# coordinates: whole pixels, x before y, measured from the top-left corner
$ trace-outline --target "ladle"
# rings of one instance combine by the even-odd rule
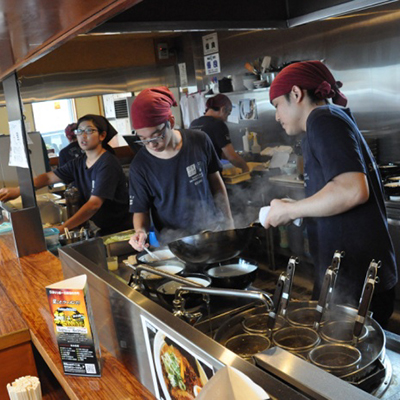
[[[154,253],[150,251],[147,247],[143,246],[144,249],[150,256],[151,257],[154,259],[155,259],[159,261],[161,261],[161,258],[160,258]]]

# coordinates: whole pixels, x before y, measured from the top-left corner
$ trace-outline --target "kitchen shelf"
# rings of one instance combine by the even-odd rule
[[[229,97],[231,95],[239,95],[249,93],[250,93],[268,92],[270,87],[265,87],[267,88],[261,88],[257,89],[247,90],[237,91],[221,93]],[[217,94],[208,94],[204,96],[206,97],[204,98],[209,98],[214,96]]]

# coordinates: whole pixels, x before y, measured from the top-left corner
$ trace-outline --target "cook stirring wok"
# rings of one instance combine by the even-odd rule
[[[137,154],[131,164],[129,174],[130,211],[134,213],[133,221],[135,232],[129,243],[138,251],[142,251],[146,241],[152,220],[159,241],[169,242],[179,237],[195,234],[205,229],[212,229],[218,225],[227,228],[233,228],[233,223],[227,193],[220,174],[222,168],[212,143],[208,136],[203,132],[192,130],[179,130],[175,128],[175,120],[170,108],[177,105],[173,94],[164,86],[144,90],[137,96],[131,107],[132,123],[138,138],[138,143],[143,146]]]
[[[336,81],[327,67],[318,60],[290,64],[280,72],[270,87],[270,101],[276,109],[276,119],[289,136],[304,134],[301,144],[304,160],[304,177],[306,198],[298,201],[274,199],[271,203],[271,207],[265,222],[265,227],[285,225],[298,218],[305,218],[311,253],[315,267],[315,279],[313,299],[318,298],[324,274],[336,250],[345,251],[345,256],[342,261],[335,291],[337,303],[358,305],[364,280],[369,264],[373,259],[383,261],[378,274],[381,281],[376,286],[370,309],[378,322],[385,326],[393,311],[395,296],[395,287],[398,278],[393,246],[388,230],[382,185],[376,162],[357,126],[350,110],[345,108],[347,100],[339,88],[343,85]],[[329,104],[330,97],[335,105]]]
[[[82,205],[78,211],[62,225],[55,227],[63,233],[66,227],[70,230],[84,223],[90,219],[100,228],[102,235],[119,232],[132,227],[131,218],[128,209],[128,190],[125,176],[117,158],[103,147],[117,132],[104,117],[97,115],[85,115],[78,120],[75,132],[80,148],[84,151],[83,155],[73,159],[55,170],[38,176],[34,180],[34,188],[38,189],[58,182],[75,183],[82,199]],[[6,201],[14,199],[20,195],[20,188],[5,188],[0,190],[0,201]]]

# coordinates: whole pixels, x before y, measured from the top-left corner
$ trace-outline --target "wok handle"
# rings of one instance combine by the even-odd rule
[[[281,273],[281,274],[278,280],[276,288],[274,293],[273,300],[274,307],[269,313],[269,315],[267,325],[268,329],[272,331],[275,325],[276,319],[282,297],[283,289],[285,281],[286,280],[285,273]]]

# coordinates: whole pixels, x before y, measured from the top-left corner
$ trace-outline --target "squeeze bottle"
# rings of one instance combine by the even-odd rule
[[[259,144],[258,145],[257,137],[257,133],[253,132],[253,144],[251,148],[251,152],[254,154],[260,154],[261,150],[261,148]]]
[[[248,128],[245,129],[245,133],[242,137],[243,145],[243,151],[248,153],[250,151],[249,136]]]

